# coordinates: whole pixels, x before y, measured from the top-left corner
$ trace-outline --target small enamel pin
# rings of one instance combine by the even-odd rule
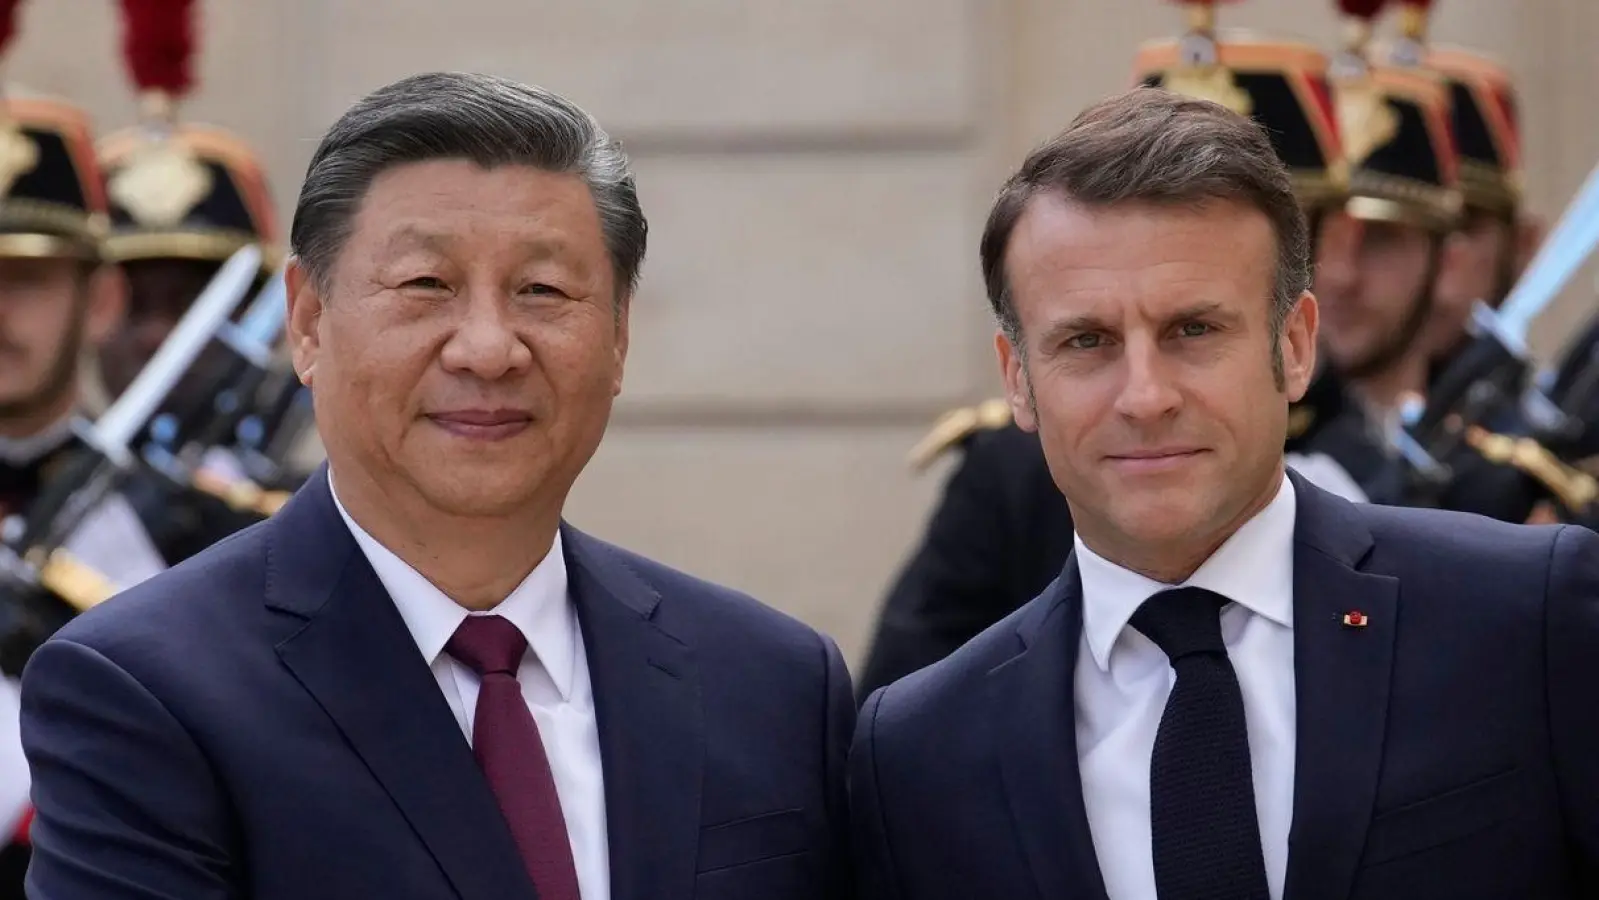
[[[1344,614],[1342,618],[1343,624],[1348,627],[1365,627],[1368,622],[1368,617],[1360,611],[1356,610]]]

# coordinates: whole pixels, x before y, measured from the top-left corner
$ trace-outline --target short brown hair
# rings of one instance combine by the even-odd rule
[[[1309,230],[1286,168],[1260,125],[1215,103],[1142,86],[1104,100],[1081,112],[1065,130],[1032,152],[1001,188],[989,215],[981,240],[981,260],[987,295],[1002,330],[1020,348],[1020,324],[1013,305],[1004,265],[1009,239],[1030,198],[1051,192],[1088,207],[1137,202],[1184,207],[1213,200],[1239,202],[1260,210],[1271,222],[1277,244],[1276,274],[1271,313],[1274,349],[1289,311],[1310,282]]]

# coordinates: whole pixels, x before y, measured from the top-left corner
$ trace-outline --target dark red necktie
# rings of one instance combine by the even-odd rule
[[[567,831],[552,773],[534,718],[524,698],[516,675],[528,643],[513,623],[498,615],[467,616],[446,646],[445,651],[478,674],[481,680],[475,711],[472,742],[475,755],[488,780],[541,900],[581,900]]]

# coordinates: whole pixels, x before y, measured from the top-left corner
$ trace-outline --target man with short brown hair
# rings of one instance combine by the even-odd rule
[[[1349,503],[1283,467],[1289,402],[1303,394],[1314,368],[1318,307],[1309,287],[1308,236],[1285,170],[1259,126],[1210,102],[1141,88],[1097,104],[1028,158],[999,192],[982,239],[983,272],[999,327],[995,343],[1016,421],[1036,433],[1077,529],[1062,575],[1037,598],[942,661],[872,694],[862,710],[851,760],[851,803],[866,895],[873,898],[1064,897],[1159,900],[1589,896],[1599,880],[1599,721],[1586,684],[1599,641],[1599,537],[1583,529],[1513,526],[1459,514]]]

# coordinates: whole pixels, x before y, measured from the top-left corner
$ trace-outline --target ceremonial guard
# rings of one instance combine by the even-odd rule
[[[1396,61],[1423,65],[1444,77],[1450,91],[1454,141],[1460,156],[1460,184],[1464,205],[1463,223],[1449,238],[1463,249],[1439,275],[1433,315],[1423,338],[1432,352],[1432,383],[1460,357],[1471,340],[1467,324],[1478,301],[1498,310],[1539,247],[1540,229],[1524,208],[1519,96],[1510,73],[1500,62],[1479,51],[1457,47],[1428,46],[1425,40],[1430,0],[1405,0],[1402,12],[1402,38],[1394,54]],[[1557,363],[1541,388],[1549,401],[1569,418],[1565,426],[1550,436],[1549,453],[1571,462],[1589,478],[1599,476],[1593,457],[1599,454],[1599,313],[1598,307],[1557,354]],[[1548,471],[1538,485],[1557,494],[1556,500],[1571,506],[1571,496],[1560,497],[1548,482],[1573,484],[1582,480],[1556,470],[1546,457]],[[1538,431],[1524,422],[1513,420],[1494,423],[1514,432]],[[1580,519],[1589,524],[1599,522],[1598,508]]]
[[[119,272],[101,259],[107,212],[88,117],[79,109],[58,99],[26,96],[9,85],[0,104],[0,298],[0,350],[6,358],[0,369],[0,505],[5,516],[25,516],[43,486],[76,448],[73,426],[83,395],[78,361],[83,351],[106,340],[124,311],[125,287]],[[29,777],[19,744],[15,671],[8,671],[0,685],[0,872],[0,896],[21,898],[25,867]],[[131,584],[162,570],[161,558],[125,500],[115,496],[88,517],[67,545],[118,584]],[[10,43],[15,33],[16,0],[0,1],[0,52]]]
[[[1502,70],[1461,51],[1429,51],[1425,41],[1430,1],[1406,0],[1400,11],[1400,39],[1383,53],[1367,49],[1383,0],[1339,0],[1350,26],[1348,42],[1334,60],[1332,87],[1350,173],[1350,198],[1341,214],[1324,219],[1317,251],[1315,291],[1322,308],[1322,343],[1373,428],[1390,446],[1387,489],[1372,498],[1384,503],[1431,506],[1473,512],[1512,522],[1527,522],[1543,499],[1568,497],[1568,476],[1549,452],[1532,452],[1485,432],[1451,445],[1436,458],[1405,442],[1407,404],[1425,405],[1440,364],[1446,365],[1463,343],[1465,318],[1478,299],[1497,306],[1516,278],[1519,255],[1519,175],[1513,96]]]
[[[1473,48],[1429,46],[1425,40],[1430,0],[1406,0],[1402,10],[1402,38],[1394,54],[1399,61],[1417,61],[1442,75],[1450,91],[1453,134],[1460,161],[1460,184],[1464,206],[1461,224],[1450,238],[1463,251],[1453,255],[1454,265],[1440,272],[1434,296],[1434,311],[1422,338],[1431,352],[1432,383],[1460,356],[1470,339],[1467,324],[1478,301],[1499,309],[1538,247],[1541,230],[1524,209],[1520,102],[1511,73],[1497,60]],[[1550,400],[1572,417],[1573,434],[1551,450],[1576,461],[1599,452],[1599,357],[1593,352],[1599,337],[1598,316],[1560,351],[1561,360],[1548,385]],[[1513,430],[1523,430],[1513,423],[1503,423]]]
[[[963,457],[949,478],[921,540],[887,594],[858,686],[859,696],[940,659],[1036,595],[1057,576],[1072,546],[1073,526],[1067,504],[1050,476],[1036,435],[1017,428],[1003,399],[948,412],[912,453],[912,465],[920,470],[945,453],[960,447]],[[1290,168],[1302,207],[1314,223],[1342,207],[1347,193],[1347,176],[1327,85],[1328,57],[1304,43],[1216,35],[1212,2],[1186,2],[1190,27],[1181,39],[1150,42],[1139,49],[1133,70],[1137,82],[1215,101],[1266,125],[1278,154]],[[1367,488],[1354,473],[1381,470],[1379,444],[1332,371],[1324,369],[1291,414],[1290,464],[1323,487],[1353,499],[1366,500]]]
[[[129,287],[128,315],[99,350],[100,368],[108,391],[117,396],[129,386],[229,256],[247,243],[262,247],[261,267],[252,294],[262,290],[281,263],[277,219],[262,165],[254,151],[238,136],[218,127],[179,120],[178,106],[193,86],[194,0],[130,0],[124,2],[126,66],[140,101],[140,124],[105,136],[97,147],[111,216],[105,255],[124,270]],[[261,510],[237,509],[195,490],[176,495],[170,483],[146,478],[129,488],[149,527],[171,558],[186,558],[259,517]],[[217,343],[203,353],[168,401],[168,419],[193,425],[212,416],[217,380],[224,376],[232,355]],[[224,444],[208,447],[201,462],[207,477],[196,483],[221,489],[245,479],[241,466]]]
[[[132,212],[193,205],[186,195],[196,184],[180,156],[126,135],[104,148],[115,165],[109,183],[101,169],[87,115],[61,100],[25,97],[9,88],[0,111],[0,284],[0,349],[9,359],[0,370],[0,503],[5,513],[35,528],[38,498],[67,478],[86,447],[77,428],[89,419],[78,361],[87,353],[102,353],[116,392],[125,389],[167,335],[151,336],[135,358],[128,349],[149,325],[149,308],[169,301],[157,295],[161,284],[176,285],[190,273],[166,275],[138,269],[136,302],[145,306],[128,322],[128,279],[121,265],[181,245],[177,231],[138,233]],[[135,584],[193,555],[226,535],[263,518],[259,511],[235,508],[218,497],[142,468],[95,506],[66,539],[62,548],[104,581],[100,597]],[[0,713],[0,830],[9,839],[0,850],[0,898],[21,897],[28,856],[29,780],[18,742],[15,685],[29,648],[20,646],[12,626],[19,613],[7,606]],[[137,73],[159,72],[152,60],[161,39],[135,26],[128,40]],[[231,203],[213,184],[224,177],[202,167],[200,179],[217,209]],[[11,38],[16,0],[0,0],[0,37]],[[189,247],[206,243],[198,232]],[[195,293],[210,279],[200,275]],[[248,189],[263,193],[258,180]]]
[[[1452,132],[1459,159],[1459,182],[1464,210],[1458,227],[1449,238],[1461,251],[1451,255],[1452,266],[1440,271],[1434,291],[1434,307],[1423,337],[1429,349],[1434,374],[1461,348],[1473,306],[1480,301],[1496,309],[1502,303],[1534,251],[1540,231],[1523,209],[1519,100],[1511,75],[1499,62],[1482,53],[1458,47],[1428,47],[1424,42],[1428,5],[1412,1],[1403,6],[1403,36],[1395,55],[1400,59],[1417,61],[1444,77],[1450,97]]]

